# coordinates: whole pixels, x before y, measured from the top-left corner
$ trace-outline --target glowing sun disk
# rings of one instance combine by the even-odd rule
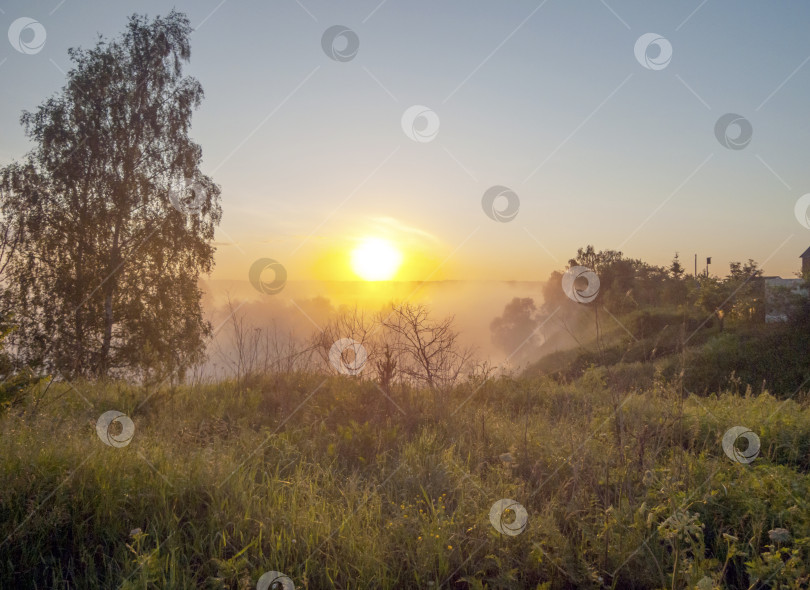
[[[351,266],[354,272],[363,280],[370,281],[390,280],[396,273],[402,261],[402,255],[398,249],[386,240],[378,238],[366,238],[351,252]]]

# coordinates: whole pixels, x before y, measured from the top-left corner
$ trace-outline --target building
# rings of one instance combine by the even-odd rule
[[[802,275],[807,275],[810,270],[810,247],[799,257],[802,259]]]
[[[765,288],[765,300],[766,306],[765,319],[766,323],[783,322],[788,320],[788,314],[791,299],[791,295],[799,295],[807,298],[810,294],[804,284],[804,279],[800,278],[787,279],[776,276],[763,276]],[[802,260],[802,275],[807,276],[810,271],[810,247],[799,256]]]

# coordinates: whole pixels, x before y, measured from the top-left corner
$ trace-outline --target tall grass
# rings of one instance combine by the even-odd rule
[[[393,390],[393,405],[372,382],[302,373],[256,380],[249,389],[230,383],[164,390],[146,400],[139,389],[119,383],[54,385],[43,400],[14,410],[0,418],[0,588],[255,588],[259,576],[270,569],[286,573],[299,588],[689,588],[807,587],[810,478],[810,408],[805,400],[781,401],[767,394],[751,398],[726,392],[707,397],[682,397],[675,389],[656,382],[645,391],[617,396],[596,370],[570,385],[549,380],[501,378],[459,385],[440,409],[428,391]],[[761,454],[750,466],[732,462],[721,449],[722,433],[735,424],[751,427],[762,440]],[[120,449],[104,445],[94,431],[97,417],[110,408],[129,414],[137,428],[131,444]],[[529,513],[527,529],[517,536],[502,535],[489,523],[490,506],[503,497],[519,501]],[[772,540],[777,528],[789,530],[789,540]]]

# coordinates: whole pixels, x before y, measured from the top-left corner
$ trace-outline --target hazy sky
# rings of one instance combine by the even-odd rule
[[[176,2],[195,27],[189,72],[201,81],[207,97],[195,115],[192,135],[204,148],[203,170],[222,186],[223,213],[215,278],[244,279],[253,260],[266,256],[283,262],[290,279],[347,278],[345,260],[357,238],[386,235],[402,248],[406,259],[400,279],[544,279],[587,243],[665,265],[677,250],[690,270],[694,253],[713,257],[712,271],[725,275],[729,260],[756,259],[768,273],[789,276],[799,268],[798,255],[810,245],[810,231],[800,224],[793,209],[800,196],[810,192],[810,4],[720,0],[669,2],[394,0],[368,2],[199,0]],[[97,34],[116,36],[134,9],[152,16],[169,12],[173,4],[154,0],[131,3],[66,0],[0,1],[3,30],[22,16],[40,21],[48,37],[38,53],[22,54],[5,38],[0,45],[0,165],[22,156],[30,148],[17,121],[22,109],[32,109],[64,84],[68,46],[92,46]],[[507,186],[519,197],[520,209],[512,221],[498,222],[485,215],[481,197],[493,185]],[[715,123],[726,113],[737,113],[749,121],[754,134],[742,150],[725,148],[715,135]],[[332,25],[346,25],[360,40],[355,58],[344,61],[331,60],[322,47],[322,34]],[[415,104],[432,109],[439,126],[434,138],[421,117],[415,127],[431,141],[414,141],[403,132],[402,115]],[[635,57],[636,40],[649,32],[664,38],[664,56],[653,47]],[[727,135],[734,140],[740,129],[732,124]],[[666,64],[666,41],[672,46],[671,60]]]

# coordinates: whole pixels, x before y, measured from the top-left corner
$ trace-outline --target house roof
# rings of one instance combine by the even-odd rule
[[[804,251],[804,253],[800,255],[800,258],[806,258],[810,257],[810,246],[808,249]]]

